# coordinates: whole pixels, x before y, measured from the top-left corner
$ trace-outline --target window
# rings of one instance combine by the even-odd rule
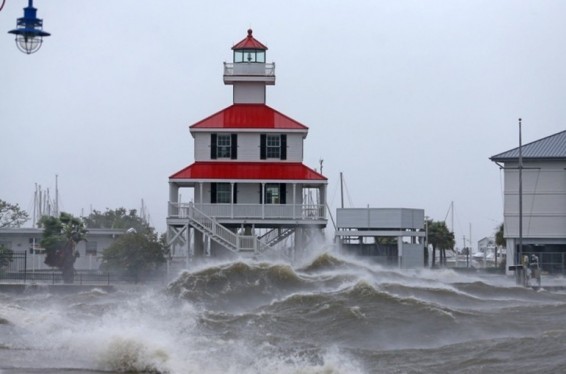
[[[286,184],[279,184],[269,183],[265,185],[265,199],[264,204],[286,204]]]
[[[231,154],[231,140],[230,135],[226,134],[218,134],[217,139],[217,158],[230,158]]]
[[[234,51],[234,62],[238,63],[245,62],[252,62],[265,63],[265,50],[247,49],[243,50],[238,50]]]
[[[230,199],[231,187],[229,183],[217,183],[217,187],[216,196],[217,203],[230,203]]]
[[[280,200],[280,193],[279,184],[266,184],[266,194],[265,203],[268,204],[279,204]]]
[[[266,143],[267,147],[266,152],[267,152],[266,157],[269,158],[275,158],[280,159],[281,142],[280,141],[281,139],[279,135],[267,135]]]
[[[287,139],[286,134],[261,134],[260,141],[260,159],[277,159],[286,160],[287,152]]]
[[[211,159],[226,158],[233,159],[237,159],[237,134],[211,134]]]
[[[29,238],[29,253],[31,254],[35,253],[36,254],[43,254],[45,249],[41,248],[40,243],[41,239],[37,238]]]
[[[86,255],[89,256],[96,256],[97,254],[97,242],[87,241],[86,244]]]

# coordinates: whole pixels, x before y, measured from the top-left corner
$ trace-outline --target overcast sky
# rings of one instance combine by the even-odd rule
[[[232,89],[222,83],[222,62],[232,60],[231,46],[245,37],[250,26],[256,38],[268,46],[268,61],[276,63],[277,84],[267,91],[267,104],[309,127],[304,163],[315,169],[323,158],[323,172],[329,179],[328,198],[333,210],[340,205],[339,172],[343,172],[346,184],[345,207],[421,207],[433,220],[445,220],[450,204],[454,202],[454,228],[458,247],[471,232],[473,242],[490,235],[503,219],[502,174],[489,157],[518,146],[518,117],[523,118],[523,144],[565,130],[566,46],[565,0],[432,1],[418,0],[363,1],[305,0],[269,1],[152,1],[36,0],[34,4],[49,36],[38,53],[28,56],[18,51],[10,33],[28,0],[8,0],[0,16],[0,198],[32,212],[35,183],[54,191],[55,175],[59,175],[60,209],[75,214],[122,207],[139,209],[143,198],[157,230],[165,231],[169,176],[193,162],[193,142],[188,126],[232,104]]]

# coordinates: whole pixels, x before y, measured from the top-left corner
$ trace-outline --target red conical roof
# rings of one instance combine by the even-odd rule
[[[257,40],[252,36],[253,31],[252,29],[248,29],[248,33],[247,37],[232,47],[233,50],[250,49],[254,49],[265,50],[269,49],[266,46]]]

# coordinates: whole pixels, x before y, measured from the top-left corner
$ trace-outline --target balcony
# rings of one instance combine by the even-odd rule
[[[307,204],[194,204],[194,206],[208,216],[213,217],[219,220],[240,221],[257,221],[264,220],[296,223],[298,221],[305,223],[321,223],[318,221],[326,221],[326,207],[323,205]],[[188,213],[189,203],[177,203],[169,202],[169,219],[181,219],[188,218]]]
[[[224,62],[224,83],[228,84],[236,82],[264,82],[267,84],[275,84],[275,63],[228,63]]]

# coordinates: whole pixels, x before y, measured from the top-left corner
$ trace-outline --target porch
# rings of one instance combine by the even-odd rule
[[[246,221],[250,223],[257,220],[263,222],[267,221],[283,223],[287,222],[295,224],[299,223],[314,224],[326,223],[327,218],[326,207],[321,204],[233,204],[215,204],[183,203],[169,202],[169,219],[188,219],[189,207],[193,206],[208,216],[213,217],[221,222],[224,221],[236,220],[239,222]]]

